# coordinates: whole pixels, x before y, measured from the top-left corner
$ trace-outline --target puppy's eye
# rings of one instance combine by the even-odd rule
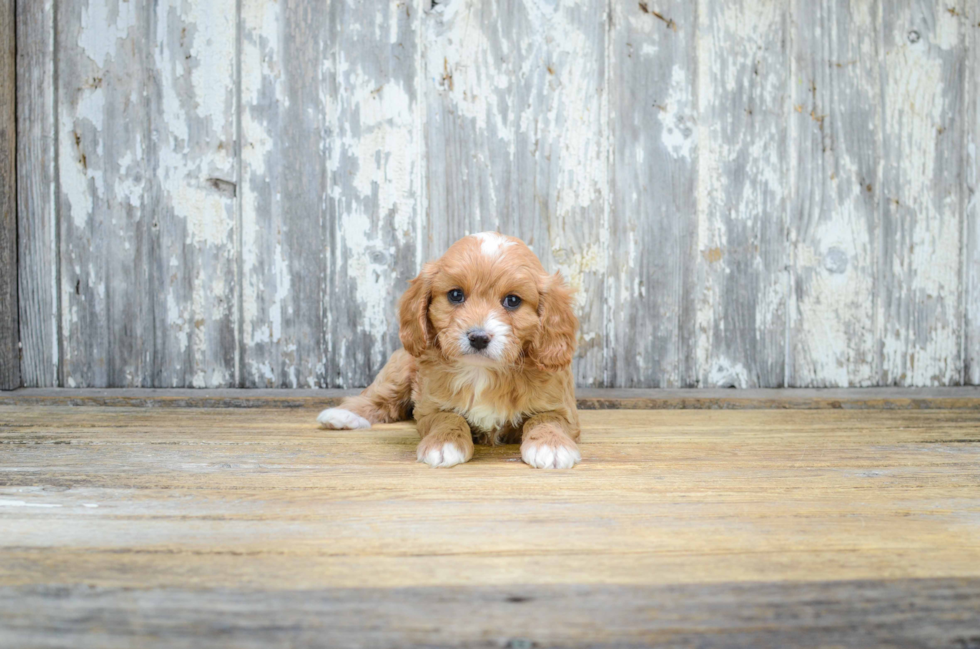
[[[460,304],[464,302],[465,296],[462,290],[458,289],[453,289],[448,292],[447,297],[450,303],[456,304]]]
[[[507,296],[503,299],[502,303],[505,308],[509,310],[515,310],[520,307],[522,303],[522,299],[518,296],[513,294]]]

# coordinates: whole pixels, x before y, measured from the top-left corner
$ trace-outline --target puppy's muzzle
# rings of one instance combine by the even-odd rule
[[[472,329],[466,333],[471,348],[477,351],[481,351],[487,348],[491,341],[491,336],[483,329]]]

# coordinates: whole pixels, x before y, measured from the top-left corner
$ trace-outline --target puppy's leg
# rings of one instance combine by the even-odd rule
[[[408,420],[412,405],[412,385],[416,370],[415,359],[404,350],[399,350],[394,353],[370,386],[357,396],[345,398],[337,408],[332,408],[322,411],[318,417],[318,421],[323,428],[338,429],[370,428],[373,423],[385,423]]]
[[[470,427],[463,417],[455,413],[440,412],[420,417],[418,421],[418,430],[422,439],[417,448],[417,458],[419,462],[424,462],[431,467],[448,468],[468,461],[472,458],[474,447]]]
[[[556,413],[542,413],[527,420],[524,425],[521,452],[523,461],[532,467],[548,469],[569,469],[581,461],[581,455],[574,439],[578,437],[578,430],[562,416]]]

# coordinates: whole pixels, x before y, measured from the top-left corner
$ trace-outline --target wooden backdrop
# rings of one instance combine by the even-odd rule
[[[467,233],[496,230],[523,237],[545,261],[579,288],[580,346],[575,370],[581,386],[847,386],[980,384],[980,231],[977,200],[980,74],[980,0],[30,0],[17,0],[19,319],[23,382],[30,386],[352,387],[366,384],[398,344],[394,303],[421,264]]]

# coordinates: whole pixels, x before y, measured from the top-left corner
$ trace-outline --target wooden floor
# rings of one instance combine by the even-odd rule
[[[644,410],[583,412],[582,465],[568,472],[534,471],[521,463],[517,446],[478,448],[471,464],[439,471],[414,462],[415,432],[410,424],[380,426],[370,431],[322,431],[314,428],[315,410],[85,407],[0,405],[0,647],[388,647],[415,646],[531,647],[574,646],[917,647],[980,648],[980,414],[979,410]]]

